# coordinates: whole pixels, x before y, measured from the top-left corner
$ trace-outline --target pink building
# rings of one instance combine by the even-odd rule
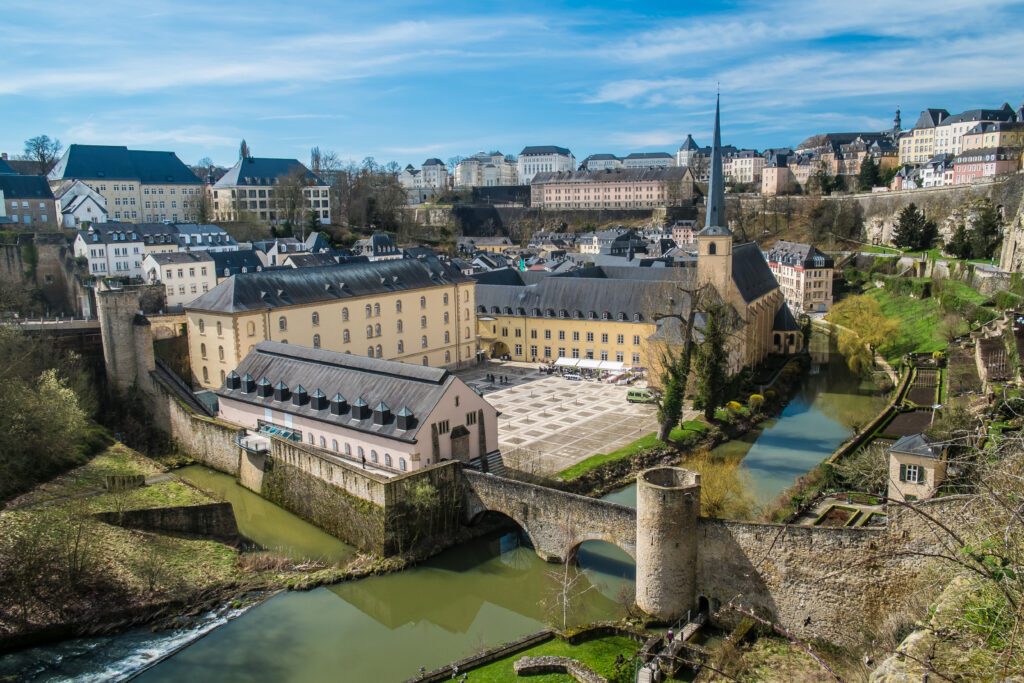
[[[275,342],[260,342],[229,375],[218,392],[220,418],[251,430],[291,438],[376,469],[399,472],[414,470],[446,460],[471,461],[497,450],[497,411],[468,385],[444,369],[409,364]]]
[[[981,178],[1017,172],[1020,167],[1021,149],[999,147],[993,148],[972,149],[958,154],[953,160],[953,184],[959,184],[970,183]]]

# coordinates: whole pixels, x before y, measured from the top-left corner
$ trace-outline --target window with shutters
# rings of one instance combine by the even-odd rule
[[[925,472],[924,468],[918,465],[910,464],[900,464],[900,480],[907,483],[921,484],[925,484]]]

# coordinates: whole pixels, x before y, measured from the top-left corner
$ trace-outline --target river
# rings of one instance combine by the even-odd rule
[[[742,459],[743,471],[756,502],[761,505],[771,503],[800,476],[816,466],[859,429],[877,415],[885,405],[885,399],[870,381],[862,379],[850,372],[842,355],[832,348],[826,336],[818,334],[812,337],[811,353],[813,361],[809,373],[792,399],[777,418],[767,421],[740,439],[724,443],[713,450],[714,454],[722,457]],[[636,484],[631,485],[607,495],[605,499],[629,506],[636,506]]]
[[[137,680],[148,683],[191,680],[256,683],[263,681],[399,681],[415,674],[421,665],[429,669],[560,621],[555,597],[561,584],[558,566],[541,562],[516,533],[503,533],[459,545],[408,571],[304,592],[283,593],[242,614],[222,613],[209,616],[191,631],[153,634],[140,630],[109,638],[81,639],[0,659],[0,678],[13,672],[27,681],[76,680],[101,681],[123,679],[192,638],[193,644],[142,673]],[[813,355],[816,361],[800,390],[779,417],[741,441],[718,447],[722,456],[741,457],[757,499],[767,502],[827,455],[882,407],[882,399],[847,370],[843,359],[818,338]],[[232,478],[195,465],[178,471],[180,475],[232,502],[241,533],[260,545],[296,557],[341,562],[352,554],[353,549],[237,485]],[[634,562],[617,547],[595,542],[582,545],[577,555],[584,574],[575,587],[571,623],[618,617],[624,613],[623,600],[633,600]],[[634,486],[608,495],[607,499],[635,506]]]

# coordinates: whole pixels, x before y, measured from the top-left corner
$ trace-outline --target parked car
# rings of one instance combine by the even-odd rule
[[[626,397],[626,401],[633,403],[656,403],[658,399],[658,395],[654,390],[647,388],[636,388],[628,390]]]
[[[583,377],[579,374],[575,373],[568,373],[563,376],[565,380],[576,381],[581,381]]]

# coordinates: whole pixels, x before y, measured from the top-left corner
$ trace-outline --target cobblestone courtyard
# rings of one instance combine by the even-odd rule
[[[553,474],[593,454],[615,450],[657,429],[654,405],[628,403],[625,398],[628,387],[589,381],[570,381],[554,375],[544,375],[537,372],[537,366],[493,364],[459,374],[466,381],[480,390],[498,411],[499,444],[507,465],[538,473]],[[485,379],[488,373],[509,377],[510,385],[494,384]]]

